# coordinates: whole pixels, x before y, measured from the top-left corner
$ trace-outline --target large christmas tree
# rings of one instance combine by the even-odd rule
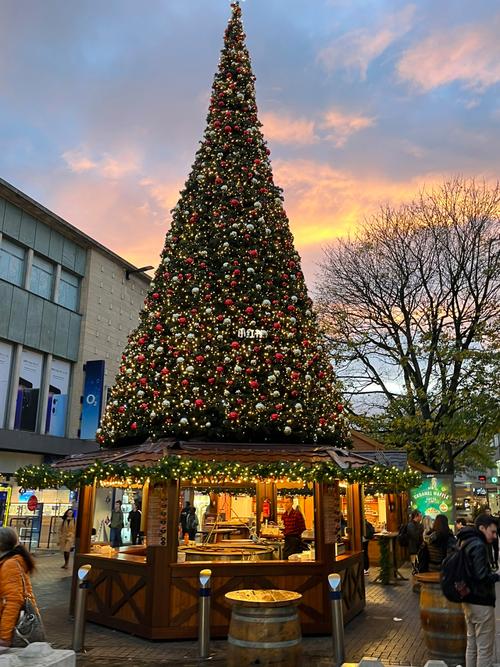
[[[253,76],[241,20],[241,8],[235,2],[226,32],[218,71],[215,76],[205,132],[191,172],[175,209],[158,268],[143,307],[138,328],[130,337],[97,440],[108,446],[133,440],[164,437],[201,438],[210,440],[345,443],[346,429],[334,374],[323,348],[283,203],[282,190],[274,184],[269,155],[258,121]]]

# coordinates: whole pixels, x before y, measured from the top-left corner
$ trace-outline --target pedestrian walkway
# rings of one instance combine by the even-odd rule
[[[379,658],[387,665],[423,666],[428,658],[420,627],[418,607],[418,596],[411,591],[410,581],[397,586],[384,586],[370,582],[376,575],[375,569],[374,574],[365,578],[367,587],[367,609],[348,625],[345,633],[346,661],[357,662],[365,655]],[[78,658],[78,667],[85,667],[98,664],[102,667],[113,667],[130,664],[134,667],[148,667],[152,665],[197,665],[197,643],[192,641],[152,642],[88,623],[86,638],[87,654]],[[68,611],[71,577],[71,570],[61,570],[62,559],[60,554],[48,555],[40,554],[37,560],[38,571],[33,580],[34,589],[42,612],[49,640],[55,648],[67,648],[71,646],[72,626]],[[303,639],[303,649],[306,656],[308,667],[330,667],[332,663],[331,637],[308,637]],[[224,665],[226,641],[212,641],[213,657],[211,664]]]

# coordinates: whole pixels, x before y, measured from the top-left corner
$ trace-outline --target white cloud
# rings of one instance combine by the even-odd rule
[[[357,71],[362,80],[366,78],[368,68],[371,62],[378,57],[394,42],[403,36],[411,29],[416,7],[410,4],[394,14],[383,17],[383,24],[378,28],[363,28],[351,31],[334,40],[330,45],[318,53],[318,59],[328,71],[340,69],[344,69]]]

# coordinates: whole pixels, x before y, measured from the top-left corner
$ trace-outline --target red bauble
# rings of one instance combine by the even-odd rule
[[[126,409],[125,406],[119,406],[118,411],[120,413],[124,413]]]
[[[185,317],[179,317],[178,320],[179,324],[183,325],[186,324],[187,320]]]
[[[252,257],[257,257],[258,255],[258,251],[256,249],[252,249],[248,251],[249,256]]]
[[[337,412],[340,413],[343,411],[344,407],[341,403],[337,404]]]
[[[232,127],[230,125],[227,125],[224,127],[224,131],[228,133],[232,132]]]
[[[195,358],[195,360],[199,363],[203,363],[205,359],[206,358],[202,355],[197,355]]]
[[[136,422],[134,422],[130,424],[130,429],[133,430],[137,430],[137,426],[138,427]]]
[[[209,377],[207,381],[210,385],[213,385],[215,382],[215,378],[213,377]]]
[[[196,399],[195,402],[195,406],[198,408],[202,407],[204,405],[204,401],[201,399]]]
[[[160,324],[156,324],[154,328],[155,330],[159,332],[163,331],[163,326]]]
[[[160,298],[160,294],[156,292],[152,294],[153,299],[158,299]]]
[[[139,354],[138,356],[137,354],[136,360],[140,363],[142,363],[145,359],[145,355],[143,354]]]
[[[239,415],[238,414],[236,411],[231,411],[228,416],[230,420],[237,420]]]
[[[290,375],[292,380],[296,380],[299,379],[300,375],[300,373],[296,371],[292,371]]]
[[[250,387],[254,389],[257,389],[259,386],[259,382],[256,380],[251,380],[249,383]]]
[[[224,371],[224,367],[222,366],[218,366],[217,365],[216,370],[218,373],[222,373]]]
[[[282,361],[284,357],[284,355],[283,354],[278,352],[274,355],[276,360],[278,361]]]
[[[234,198],[232,199],[231,199],[229,203],[234,207],[240,206],[239,205],[240,203],[238,199]]]
[[[281,324],[279,322],[276,322],[273,324],[273,328],[277,330],[281,329]]]
[[[189,384],[189,380],[185,378],[185,379],[182,380],[181,383],[182,386],[188,386]]]
[[[160,372],[161,372],[162,375],[168,375],[170,371],[165,367],[163,368],[162,368]]]
[[[270,416],[271,420],[275,421],[275,420],[279,419],[279,415],[276,413],[272,413]]]
[[[250,315],[253,314],[254,310],[253,307],[249,306],[245,309],[246,314]]]
[[[231,341],[231,348],[236,349],[237,349],[241,346],[240,345],[237,341],[233,341],[232,343]]]
[[[231,306],[233,304],[233,300],[231,298],[227,298],[226,300],[225,298],[224,304],[227,306]]]
[[[143,377],[141,378],[140,379],[140,384],[144,386],[147,384],[147,378]]]

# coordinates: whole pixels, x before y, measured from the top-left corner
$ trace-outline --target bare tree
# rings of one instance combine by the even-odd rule
[[[467,461],[465,454],[484,452],[477,444],[489,441],[495,430],[500,430],[498,399],[500,300],[500,187],[458,178],[430,192],[422,191],[416,201],[396,209],[387,207],[365,222],[355,238],[338,242],[325,250],[318,286],[319,310],[337,370],[365,427],[393,445],[406,446],[423,461],[444,471],[453,472],[458,461]]]

